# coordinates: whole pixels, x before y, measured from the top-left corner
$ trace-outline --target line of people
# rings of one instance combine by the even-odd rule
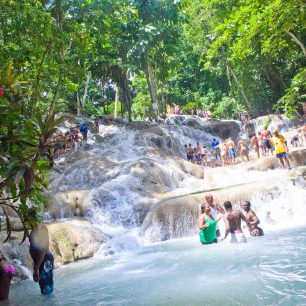
[[[245,214],[243,214],[241,210],[233,209],[232,205],[230,201],[225,201],[223,207],[219,204],[215,203],[212,194],[206,194],[204,203],[200,207],[200,215],[198,220],[199,236],[202,244],[208,244],[217,243],[219,236],[223,242],[223,240],[231,242],[247,242],[241,226],[242,221],[244,221],[248,229],[251,236],[260,236],[264,235],[263,230],[259,227],[260,221],[255,212],[251,208],[251,203],[248,201],[243,201],[241,206]],[[222,237],[220,231],[218,223],[222,218],[225,224],[225,231]]]
[[[79,146],[77,145],[87,141],[88,127],[86,123],[83,123],[80,127],[80,129],[77,128],[63,133],[54,134],[50,139],[49,144],[53,147],[53,151],[54,157],[55,159],[61,156],[65,155],[69,152],[74,150]]]
[[[290,163],[287,157],[289,150],[287,141],[283,135],[279,134],[278,130],[274,129],[271,135],[271,131],[264,130],[257,136],[254,134],[251,138],[251,146],[257,157],[258,158],[275,154],[277,160],[278,158],[283,169],[286,165],[290,170],[291,168]]]
[[[186,156],[187,160],[193,163],[204,166],[216,167],[216,162],[218,158],[217,153],[214,149],[208,150],[207,146],[200,147],[199,142],[197,142],[195,147],[193,149],[191,144],[187,145],[188,144],[185,144],[184,149],[186,153]]]
[[[214,138],[211,144],[211,149],[209,150],[206,145],[201,148],[198,141],[194,149],[191,144],[187,145],[187,144],[184,145],[184,149],[186,153],[187,160],[193,163],[204,166],[216,167],[217,160],[221,160],[223,165],[236,164],[236,150],[239,150],[242,160],[249,160],[248,150],[248,146],[244,140],[239,140],[236,146],[233,140],[230,137],[224,141],[220,143],[217,139]]]
[[[277,129],[274,129],[272,133],[266,129],[265,129],[258,133],[258,135],[254,134],[251,137],[249,146],[244,139],[238,140],[237,145],[230,137],[220,142],[215,137],[212,142],[210,151],[206,146],[200,147],[199,143],[198,141],[194,149],[191,144],[187,145],[186,143],[184,146],[187,160],[199,165],[205,166],[216,167],[217,160],[221,160],[223,166],[228,165],[232,165],[236,163],[237,151],[243,162],[244,161],[250,161],[249,151],[252,150],[257,158],[263,157],[275,154],[281,165],[283,167],[291,168],[289,160],[287,156],[289,150],[287,142],[284,136],[279,133]],[[297,134],[292,138],[291,143],[292,147],[302,146],[306,140],[306,124],[303,127],[297,126]]]

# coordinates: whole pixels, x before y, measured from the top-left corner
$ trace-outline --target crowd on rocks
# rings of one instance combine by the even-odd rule
[[[218,159],[222,162],[222,166],[231,165],[236,164],[236,157],[240,156],[242,161],[250,161],[250,150],[258,158],[275,154],[280,161],[282,167],[287,166],[290,170],[290,164],[287,155],[289,149],[287,140],[279,133],[277,129],[274,129],[272,133],[268,129],[264,129],[257,134],[253,134],[250,138],[250,142],[240,138],[236,143],[230,138],[231,137],[219,142],[215,137],[211,143],[210,148],[204,145],[202,148],[197,141],[195,148],[189,142],[189,145],[185,144],[184,148],[186,155],[186,159],[191,162],[203,166],[216,167]],[[296,133],[291,139],[290,144],[294,147],[303,147],[306,142],[306,124],[303,126],[296,126]]]

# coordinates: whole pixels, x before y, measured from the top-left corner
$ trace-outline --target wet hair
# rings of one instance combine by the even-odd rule
[[[187,144],[185,144],[184,147],[187,147]]]
[[[189,145],[190,146],[191,146],[190,142]]]
[[[204,213],[206,204],[201,204],[200,210],[201,208],[201,213]]]
[[[230,201],[225,201],[224,204],[224,208],[227,209],[232,208],[232,205]]]
[[[245,200],[245,201],[242,202],[242,204],[247,204],[250,208],[251,204],[250,201]]]

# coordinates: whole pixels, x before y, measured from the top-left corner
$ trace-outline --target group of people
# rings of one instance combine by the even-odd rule
[[[199,141],[194,148],[190,143],[189,145],[185,144],[184,148],[187,160],[199,165],[205,166],[216,167],[217,160],[221,160],[223,166],[235,164],[237,155],[241,157],[242,161],[250,161],[249,153],[251,149],[257,158],[275,154],[279,160],[282,167],[291,168],[289,160],[287,156],[289,150],[288,148],[288,144],[284,136],[279,133],[277,129],[273,129],[272,134],[268,129],[264,129],[257,134],[253,134],[250,138],[250,145],[243,139],[239,139],[237,143],[234,142],[231,137],[219,142],[215,137],[211,143],[211,149],[208,149],[207,146],[200,147]],[[297,134],[292,139],[290,144],[294,147],[303,146],[306,141],[306,125],[302,126],[297,126]]]
[[[217,158],[217,154],[215,150],[214,149],[208,150],[207,146],[200,147],[199,142],[197,142],[195,147],[193,148],[191,144],[187,145],[186,143],[184,147],[186,154],[188,162],[189,161],[198,165],[215,167],[216,165]]]
[[[291,142],[290,142],[293,147],[302,147],[304,146],[304,142],[306,142],[306,125],[305,123],[302,127],[299,125],[297,125],[296,132],[296,134],[292,137]]]
[[[86,123],[83,123],[80,127],[80,129],[76,128],[70,130],[64,133],[63,132],[57,133],[56,133],[50,138],[49,142],[53,149],[54,158],[57,158],[63,155],[65,155],[69,152],[75,150],[78,146],[78,144],[83,144],[81,143],[87,142],[88,127]]]
[[[247,242],[242,229],[242,221],[244,221],[251,236],[260,236],[264,235],[263,230],[259,227],[260,221],[255,212],[251,208],[251,203],[248,201],[243,201],[241,205],[244,213],[238,209],[233,209],[232,205],[230,201],[224,201],[223,207],[219,204],[214,203],[213,195],[209,194],[206,194],[204,203],[200,207],[200,215],[198,220],[199,236],[202,244],[208,244],[217,243],[219,237],[223,242],[223,240],[231,242]],[[218,222],[223,220],[225,225],[225,231],[221,238],[221,235]]]
[[[254,133],[251,138],[251,146],[257,157],[264,156],[273,155],[274,152],[283,169],[286,165],[289,169],[291,168],[290,163],[287,157],[288,151],[289,151],[288,144],[286,140],[283,135],[279,134],[278,130],[274,129],[271,135],[271,131],[265,130],[261,131],[257,137]]]
[[[230,137],[223,142],[220,142],[214,137],[209,150],[206,145],[201,148],[198,141],[194,149],[191,144],[185,144],[184,148],[186,155],[187,160],[193,163],[204,166],[216,167],[217,160],[221,160],[223,165],[236,164],[236,150],[239,150],[242,160],[249,160],[248,150],[248,146],[244,140],[239,140],[236,146],[234,142],[231,137]]]

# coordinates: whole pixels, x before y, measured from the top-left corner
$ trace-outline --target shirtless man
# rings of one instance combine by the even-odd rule
[[[230,138],[232,137],[229,137],[226,143],[227,151],[229,162],[231,164],[235,164],[235,159],[236,155],[235,150],[235,145],[232,139]]]
[[[259,147],[258,140],[256,136],[256,134],[253,134],[251,138],[251,147],[256,154],[257,158],[259,158],[260,157],[259,152]]]
[[[245,201],[242,203],[242,207],[245,212],[246,212],[245,216],[248,221],[249,221],[252,231],[249,233],[253,236],[263,236],[264,234],[263,230],[257,225],[261,222],[260,221],[256,214],[251,208],[251,204],[249,201]]]
[[[206,146],[203,146],[200,151],[201,157],[201,162],[202,166],[204,166],[204,162],[206,167],[207,167],[207,163],[208,149],[207,150]]]
[[[211,211],[210,212],[215,221],[219,222],[218,221],[222,218],[220,216],[218,219],[218,214],[219,214],[223,215],[225,212],[223,208],[222,208],[220,204],[214,203],[214,200],[212,194],[208,194],[206,195],[205,196],[205,203],[209,205],[211,209]],[[218,224],[217,223],[216,230],[216,234],[217,238],[220,237],[220,232]]]
[[[263,151],[265,155],[270,155],[269,152],[270,150],[271,155],[273,155],[272,150],[272,146],[270,140],[271,136],[272,138],[271,132],[266,129],[265,129],[261,131],[262,140],[263,148],[264,151]]]
[[[243,162],[244,160],[244,156],[249,162],[248,149],[246,142],[242,140],[239,140],[237,145],[237,149],[240,148],[240,155],[242,159]]]
[[[201,148],[199,144],[199,142],[197,142],[194,153],[195,153],[196,161],[197,164],[201,164],[202,163],[201,160],[202,160],[201,153]]]
[[[225,240],[228,236],[230,233],[230,242],[247,242],[247,241],[241,228],[241,220],[245,221],[248,227],[250,232],[251,232],[251,228],[249,222],[240,210],[234,210],[232,209],[232,205],[230,201],[225,201],[224,203],[224,207],[226,211],[226,213],[223,217],[224,222],[226,227],[224,237],[223,235],[222,240]]]

